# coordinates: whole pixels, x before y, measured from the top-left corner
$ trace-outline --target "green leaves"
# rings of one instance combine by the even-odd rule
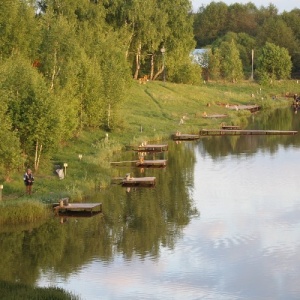
[[[291,57],[290,57],[287,49],[279,47],[274,44],[270,43],[266,43],[262,49],[260,54],[258,58],[257,65],[256,73],[260,81],[263,83],[271,82],[271,80],[278,79],[286,79],[290,77],[291,73],[292,66]]]
[[[11,118],[7,121],[10,122],[14,133],[14,137],[18,137],[23,152],[28,155],[29,161],[33,161],[36,141],[43,145],[44,150],[47,152],[57,144],[57,130],[59,127],[59,118],[57,118],[58,113],[56,110],[55,99],[51,95],[42,76],[32,67],[29,61],[20,56],[15,56],[5,62],[1,67],[0,86],[0,92],[4,95],[3,99],[7,110],[7,115]]]

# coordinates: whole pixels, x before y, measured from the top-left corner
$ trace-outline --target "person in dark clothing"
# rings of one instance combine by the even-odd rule
[[[26,187],[26,193],[29,195],[33,194],[32,193],[32,186],[34,182],[34,177],[32,173],[31,169],[27,169],[27,171],[24,175],[24,183]]]

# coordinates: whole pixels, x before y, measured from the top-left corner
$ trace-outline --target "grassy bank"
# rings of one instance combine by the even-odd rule
[[[37,300],[47,300],[51,299],[62,300],[79,300],[80,298],[59,288],[53,287],[45,288],[33,287],[18,283],[12,283],[0,281],[0,289],[1,299],[12,300],[24,300],[28,299],[32,300],[36,299]]]
[[[222,122],[228,124],[246,126],[249,111],[234,111],[226,109],[225,104],[259,104],[265,109],[281,106],[291,105],[292,98],[285,96],[300,92],[300,87],[296,81],[275,82],[272,86],[262,87],[255,83],[245,82],[237,84],[209,83],[204,83],[200,86],[183,85],[160,82],[150,82],[141,85],[134,80],[127,98],[118,112],[111,111],[112,115],[117,114],[118,126],[106,136],[106,132],[99,130],[84,131],[80,135],[61,147],[52,157],[42,157],[40,169],[34,173],[36,180],[34,186],[34,192],[30,199],[45,203],[52,203],[63,197],[71,197],[72,201],[81,201],[89,194],[95,190],[104,189],[110,182],[110,162],[115,154],[129,145],[137,145],[144,141],[157,141],[168,138],[173,133],[178,130],[184,133],[196,133],[203,128],[219,128]],[[12,176],[12,181],[7,183],[0,179],[4,186],[2,198],[2,202],[21,201],[26,199],[24,186],[22,178],[24,170],[20,170]],[[61,181],[55,171],[58,167],[63,168],[64,163],[68,164],[66,177]],[[214,118],[203,118],[203,112],[207,114],[228,114],[226,118],[222,119]],[[82,160],[79,159],[78,154],[82,154]]]

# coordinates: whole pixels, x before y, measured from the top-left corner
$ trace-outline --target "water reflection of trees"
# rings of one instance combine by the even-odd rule
[[[295,135],[272,135],[268,136],[264,135],[254,136],[226,136],[206,137],[202,139],[202,146],[213,158],[225,156],[233,153],[237,155],[244,154],[251,155],[255,153],[259,150],[268,151],[271,153],[275,153],[280,146],[286,147],[293,146],[300,146],[300,134]],[[251,116],[249,123],[248,129],[273,130],[298,130],[300,125],[300,115],[294,114],[293,110],[289,108],[285,108],[281,109],[278,109],[274,111],[260,112]]]
[[[2,256],[0,263],[0,279],[11,281],[16,281],[33,285],[43,271],[66,277],[95,258],[107,263],[113,260],[115,254],[122,254],[127,260],[137,254],[142,260],[145,256],[158,257],[161,246],[173,248],[184,227],[188,224],[192,216],[198,213],[193,206],[190,195],[189,188],[193,186],[193,169],[195,161],[193,144],[176,144],[171,142],[168,154],[168,164],[166,169],[146,169],[143,174],[147,176],[157,176],[157,187],[149,189],[132,189],[129,193],[120,186],[114,186],[93,196],[90,200],[103,203],[103,213],[89,218],[67,218],[67,222],[61,224],[59,218],[55,217],[39,227],[27,230],[19,230],[0,233],[0,249]],[[131,172],[133,176],[138,176],[139,169],[123,168],[122,172]]]

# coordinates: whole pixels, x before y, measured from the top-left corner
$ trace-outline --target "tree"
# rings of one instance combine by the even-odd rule
[[[256,74],[261,82],[264,83],[277,79],[285,79],[290,78],[292,66],[291,58],[289,54],[287,49],[283,48],[271,43],[267,42],[262,49],[260,54],[257,60]]]
[[[258,31],[257,40],[258,45],[263,45],[267,42],[272,43],[284,48],[288,49],[290,55],[297,51],[297,45],[295,36],[291,28],[287,26],[286,22],[278,17],[273,17],[275,18],[270,18],[265,21]]]
[[[228,8],[228,22],[227,26],[228,30],[237,33],[246,33],[252,36],[255,36],[258,27],[257,18],[258,9],[256,7],[253,3],[250,2],[246,4],[245,5],[237,3],[232,4]]]
[[[190,53],[195,47],[195,42],[193,38],[193,20],[190,14],[188,14],[191,8],[189,0],[174,0],[171,4],[169,0],[164,0],[164,3],[160,0],[161,5],[165,5],[160,8],[164,11],[164,15],[168,17],[167,27],[164,31],[165,38],[163,42],[166,49],[165,56],[165,65],[167,69],[168,80],[175,82],[194,83],[199,82],[200,78],[199,74],[200,72],[198,66],[192,65],[190,58]]]
[[[220,47],[221,43],[225,41],[229,42],[234,41],[239,52],[239,56],[242,62],[243,66],[243,72],[244,74],[249,73],[251,72],[252,62],[252,49],[255,49],[256,47],[255,39],[245,33],[240,33],[228,32],[227,34],[220,38],[215,41],[212,45],[213,48]]]
[[[299,24],[300,14],[300,9],[295,9],[290,12],[284,12],[283,11],[282,18],[290,29],[292,30],[295,38],[295,41],[297,45],[296,49],[297,50],[292,53],[291,53],[293,65],[293,71],[298,72],[300,71],[300,50],[299,52],[300,46],[300,28]]]
[[[222,2],[211,2],[209,5],[200,7],[199,11],[196,14],[194,20],[194,32],[195,38],[197,42],[197,47],[202,47],[210,44],[216,39],[221,36],[225,34],[227,30],[228,16],[228,8],[226,4]]]
[[[216,80],[220,79],[221,77],[221,56],[219,48],[216,48],[212,50],[209,50],[208,55],[208,73],[207,80],[211,79]]]
[[[36,170],[38,168],[40,159],[42,153],[48,153],[57,146],[59,140],[60,116],[63,112],[57,111],[57,106],[56,99],[51,95],[43,78],[34,67],[32,67],[31,62],[21,56],[15,56],[9,59],[1,66],[0,87],[1,92],[4,96],[3,101],[7,107],[7,113],[11,119],[12,130],[18,136],[23,154],[27,157],[27,162],[34,165]]]
[[[235,42],[233,39],[230,43],[228,42],[222,42],[220,46],[221,64],[221,72],[224,79],[229,80],[232,82],[236,82],[238,80],[243,78],[243,71],[242,62],[239,56],[239,52]]]
[[[6,181],[10,181],[10,175],[13,170],[21,165],[22,162],[21,157],[21,152],[19,140],[16,132],[11,130],[11,121],[8,115],[6,114],[7,110],[7,105],[3,102],[0,107],[0,120],[1,118],[0,126],[1,138],[0,149],[0,166],[3,170],[2,174],[4,174]],[[0,90],[1,99],[3,99],[2,91]]]
[[[1,0],[0,11],[0,48],[1,58],[7,58],[16,53],[21,53],[31,59],[32,63],[35,59],[35,55],[40,41],[39,36],[39,25],[35,18],[35,10],[32,1],[20,0],[21,1],[9,0]]]

